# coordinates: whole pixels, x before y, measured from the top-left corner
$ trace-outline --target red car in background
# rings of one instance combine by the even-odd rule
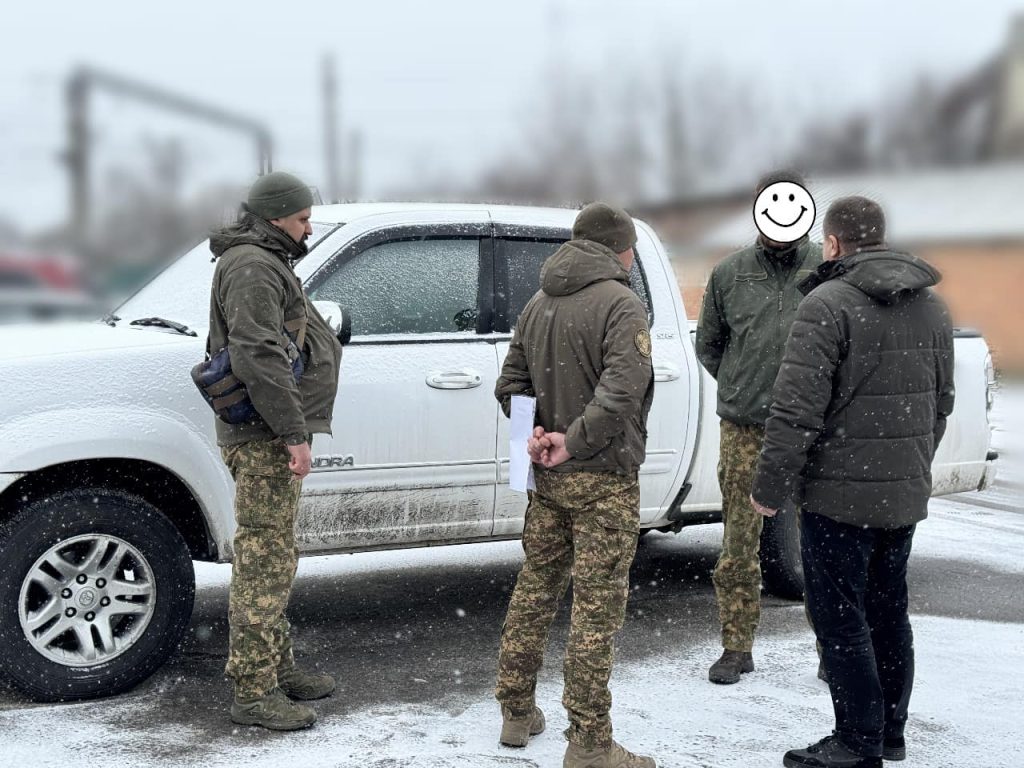
[[[85,317],[97,313],[98,307],[87,290],[81,268],[72,257],[7,251],[0,253],[0,323],[31,322],[58,318]]]

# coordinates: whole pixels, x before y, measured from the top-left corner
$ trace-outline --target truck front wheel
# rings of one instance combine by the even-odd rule
[[[36,701],[76,700],[121,693],[150,676],[175,651],[190,620],[194,596],[194,577],[188,549],[179,532],[157,508],[137,496],[111,489],[77,489],[30,501],[0,529],[0,594],[0,672],[17,688]]]
[[[803,599],[804,579],[800,549],[799,520],[798,510],[791,503],[787,503],[773,518],[765,518],[761,536],[760,555],[763,584],[766,591],[776,596],[788,599],[799,600]]]

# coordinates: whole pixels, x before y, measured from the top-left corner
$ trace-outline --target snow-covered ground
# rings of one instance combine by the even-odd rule
[[[68,705],[0,707],[0,767],[69,766],[275,766],[391,768],[402,766],[469,768],[492,766],[559,766],[563,754],[560,664],[550,657],[538,690],[538,702],[547,713],[549,729],[525,750],[504,749],[497,744],[498,707],[482,687],[437,689],[427,703],[394,702],[323,718],[313,730],[296,734],[272,734],[261,730],[226,726],[211,735],[210,725],[160,717],[168,697],[197,695],[198,686],[179,679],[111,700]],[[962,608],[914,616],[918,671],[908,727],[908,768],[1024,767],[1024,614],[1020,607],[1024,570],[1024,388],[1000,392],[995,443],[1003,458],[998,484],[987,492],[934,500],[929,520],[918,528],[911,570],[949,571],[950,590],[959,579],[977,589]],[[760,668],[735,686],[712,686],[705,673],[719,650],[706,642],[673,648],[617,664],[612,680],[615,731],[623,744],[656,756],[659,766],[775,767],[786,749],[812,742],[829,732],[833,720],[827,687],[815,678],[817,661],[801,605],[775,605],[754,652]],[[340,580],[380,569],[440,568],[469,561],[497,569],[519,561],[518,544],[500,543],[408,552],[308,559],[300,566],[300,579],[330,576]],[[969,602],[1008,601],[1012,622],[974,621]],[[199,567],[200,596],[223,594],[229,571],[223,565]],[[415,660],[395,658],[395,664],[415,676]],[[708,527],[693,536],[715,538],[719,533]]]
[[[385,706],[337,720],[321,721],[312,731],[286,736],[239,728],[212,753],[204,747],[193,762],[188,752],[205,737],[202,731],[182,728],[140,732],[117,727],[139,716],[139,700],[40,708],[8,713],[3,717],[5,766],[129,765],[282,766],[291,763],[307,766],[392,768],[398,766],[559,766],[564,748],[559,682],[550,675],[539,687],[538,700],[548,714],[549,730],[521,751],[498,746],[496,705],[486,697],[465,700],[439,692],[437,706]],[[781,765],[781,752],[824,736],[832,726],[828,688],[815,677],[817,659],[805,631],[767,637],[758,645],[758,656],[772,661],[767,670],[746,676],[740,686],[712,687],[702,674],[714,658],[715,648],[681,649],[659,661],[616,667],[613,682],[616,735],[626,744],[643,748],[664,766],[705,766],[753,768]],[[915,620],[918,674],[907,732],[909,756],[905,766],[954,767],[1023,766],[1024,754],[1020,731],[1024,716],[1024,626],[921,617]],[[117,756],[81,761],[97,745],[109,746],[112,738],[133,758],[124,764]]]

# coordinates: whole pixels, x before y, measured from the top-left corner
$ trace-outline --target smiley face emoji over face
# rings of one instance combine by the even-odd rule
[[[816,214],[815,203],[809,192],[802,185],[792,182],[784,181],[774,183],[762,190],[755,200],[753,211],[754,220],[758,230],[767,239],[781,243],[789,243],[800,239],[809,232],[814,222]]]

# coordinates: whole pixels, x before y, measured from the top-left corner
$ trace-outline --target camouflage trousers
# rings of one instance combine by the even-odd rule
[[[764,435],[763,427],[738,425],[722,419],[718,477],[722,494],[722,512],[724,527],[722,550],[713,573],[713,577],[722,631],[722,647],[727,650],[750,652],[760,616],[761,573],[759,555],[763,518],[752,506],[749,499]]]
[[[570,726],[565,735],[569,740],[587,748],[609,745],[613,734],[610,718],[611,694],[608,687],[613,657],[613,636],[623,626],[629,589],[628,573],[635,554],[639,529],[639,487],[636,479],[605,473],[561,473],[536,471],[536,491],[530,494],[522,542],[526,558],[513,593],[501,635],[496,696],[506,714],[519,717],[533,711],[536,682],[551,625],[572,576],[573,596],[570,632],[565,655],[563,705],[567,708]]]
[[[234,541],[234,556],[229,596],[229,653],[225,674],[233,679],[236,697],[250,699],[262,696],[277,686],[277,673],[295,665],[285,612],[296,572],[298,556],[294,532],[301,484],[288,469],[289,453],[283,442],[258,440],[222,448],[222,456],[235,481],[235,514],[237,525]]]

